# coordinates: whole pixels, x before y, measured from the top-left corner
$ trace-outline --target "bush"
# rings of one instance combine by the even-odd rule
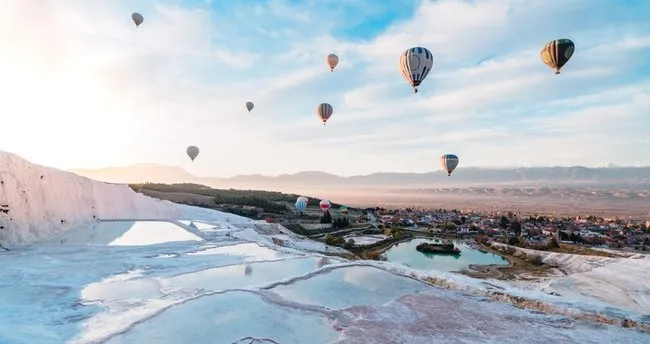
[[[325,242],[327,245],[336,246],[342,246],[346,243],[345,239],[341,236],[331,235],[332,234],[327,234],[325,237]]]
[[[377,250],[372,250],[370,251],[369,251],[364,254],[364,258],[370,260],[383,260],[382,257],[381,253]]]

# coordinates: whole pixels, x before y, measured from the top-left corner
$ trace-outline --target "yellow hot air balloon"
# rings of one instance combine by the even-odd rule
[[[333,113],[333,108],[330,104],[326,103],[322,103],[317,107],[316,112],[317,116],[321,119],[324,125],[325,125],[327,121],[331,116]]]
[[[334,68],[338,65],[339,59],[337,55],[335,54],[331,54],[327,55],[326,61],[328,65],[330,68],[331,72],[333,72]]]
[[[140,14],[136,12],[134,13],[132,13],[132,19],[136,25],[136,27],[137,27],[143,23],[143,16]]]
[[[570,39],[556,39],[545,44],[540,53],[540,57],[545,64],[554,70],[556,75],[560,73],[561,68],[567,63],[574,53],[575,45]]]

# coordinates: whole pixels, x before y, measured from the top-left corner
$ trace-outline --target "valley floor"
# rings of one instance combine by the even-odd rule
[[[430,343],[440,341],[447,343],[545,343],[552,341],[567,343],[601,343],[605,340],[620,343],[647,343],[650,335],[641,331],[614,326],[552,312],[545,314],[515,307],[511,303],[495,301],[500,294],[531,298],[584,313],[603,312],[613,318],[629,318],[641,322],[644,311],[567,296],[555,296],[530,288],[526,290],[496,281],[483,281],[452,273],[425,272],[386,262],[352,261],[322,255],[322,244],[302,238],[279,226],[189,207],[183,207],[187,220],[168,222],[101,222],[91,227],[81,228],[25,248],[0,253],[1,288],[0,343],[167,343],[190,342],[249,343],[256,339],[258,343]],[[582,283],[596,283],[583,276]]]

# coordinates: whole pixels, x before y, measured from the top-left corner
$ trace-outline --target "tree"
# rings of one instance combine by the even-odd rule
[[[461,216],[460,220],[463,225],[466,223],[467,219],[465,216]]]
[[[447,232],[455,232],[455,231],[457,227],[454,223],[446,223],[443,225],[443,229]]]
[[[515,220],[510,223],[510,230],[514,232],[517,237],[521,235],[522,229],[521,223],[520,222]]]
[[[501,216],[500,220],[499,221],[499,227],[502,229],[506,229],[510,223],[510,220],[505,216]]]

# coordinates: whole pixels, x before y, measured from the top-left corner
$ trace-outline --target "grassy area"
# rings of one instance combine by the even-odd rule
[[[184,193],[203,196],[212,197],[215,205],[229,204],[234,205],[258,207],[264,209],[269,212],[280,212],[288,210],[286,203],[293,204],[300,195],[294,194],[287,194],[273,191],[253,190],[219,189],[214,189],[203,185],[195,184],[168,184],[147,183],[143,184],[130,184],[129,186],[138,193],[146,190],[161,193]],[[316,205],[322,200],[310,197],[310,205]],[[341,204],[332,203],[332,208],[337,209],[341,207]]]

